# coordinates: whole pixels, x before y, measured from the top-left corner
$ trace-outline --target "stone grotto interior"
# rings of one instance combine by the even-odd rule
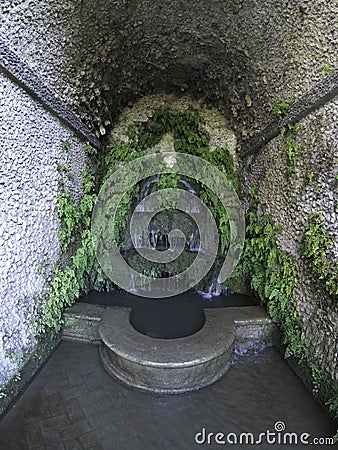
[[[0,245],[0,448],[9,449],[187,449],[227,445],[287,448],[325,448],[337,442],[338,386],[338,269],[338,61],[338,5],[336,0],[214,0],[204,1],[94,0],[2,0],[0,38],[0,198],[1,202]]]

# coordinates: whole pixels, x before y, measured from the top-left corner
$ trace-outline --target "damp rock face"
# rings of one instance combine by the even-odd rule
[[[1,217],[0,234],[0,280],[1,284],[0,315],[0,386],[9,380],[24,363],[35,346],[36,342],[31,326],[36,317],[40,298],[46,286],[46,277],[51,274],[61,254],[58,238],[59,222],[56,205],[60,182],[62,175],[58,169],[59,165],[66,164],[73,179],[66,182],[74,198],[80,198],[82,191],[81,172],[86,168],[86,157],[83,150],[84,145],[72,132],[62,125],[22,90],[1,74],[0,81],[0,137],[1,146],[0,165],[0,196],[1,200],[0,213]],[[65,141],[69,143],[69,152],[64,146]]]
[[[294,138],[300,148],[294,173],[288,170],[287,156],[283,148],[285,137],[278,136],[262,149],[258,155],[247,158],[243,167],[242,180],[246,186],[256,187],[263,210],[268,212],[272,215],[275,225],[280,227],[281,232],[277,234],[277,243],[279,247],[291,254],[296,265],[296,281],[292,300],[292,304],[301,319],[303,331],[302,338],[311,345],[321,365],[332,380],[336,378],[336,335],[338,312],[336,300],[326,293],[322,281],[318,280],[302,257],[300,250],[300,244],[304,235],[309,214],[314,213],[320,214],[325,228],[332,242],[328,255],[332,266],[338,267],[338,239],[337,180],[338,167],[337,136],[338,102],[333,100],[309,115],[299,123],[299,129]]]

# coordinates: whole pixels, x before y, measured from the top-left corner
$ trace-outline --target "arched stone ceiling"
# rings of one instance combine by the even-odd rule
[[[160,1],[156,0],[86,0],[51,2],[44,0],[6,0],[1,7],[3,16],[2,33],[27,62],[41,74],[46,80],[90,127],[97,130],[102,126],[108,129],[123,108],[145,94],[160,92],[184,93],[203,99],[219,108],[230,121],[241,138],[257,132],[271,117],[269,104],[277,99],[297,98],[323,76],[323,64],[336,65],[337,3],[324,0],[247,1],[243,0],[196,0],[192,2],[177,0]]]

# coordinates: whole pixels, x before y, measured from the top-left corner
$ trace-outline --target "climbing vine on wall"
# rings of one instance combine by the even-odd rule
[[[105,158],[102,171],[104,181],[117,167],[117,163],[127,163],[136,158],[144,155],[146,150],[158,144],[165,133],[171,132],[174,138],[174,151],[196,155],[208,161],[227,174],[228,179],[237,192],[239,188],[239,181],[235,170],[233,157],[228,149],[219,147],[210,152],[209,143],[210,137],[204,126],[206,121],[195,111],[175,112],[166,107],[161,107],[145,122],[136,121],[128,126],[128,142],[115,145],[110,148]],[[221,246],[220,251],[224,252],[229,242],[230,236],[230,231],[228,219],[225,209],[215,194],[205,186],[199,186],[199,197],[210,207],[219,229],[221,237]],[[131,210],[130,205],[137,195],[137,185],[124,196],[117,212],[119,219],[115,221],[118,231],[115,235],[122,237],[125,233],[125,229],[130,219]],[[173,174],[161,174],[157,188],[161,189],[177,187],[179,178]],[[133,176],[131,173],[131,181]]]
[[[322,282],[327,293],[333,300],[337,301],[338,297],[338,275],[336,265],[328,258],[328,253],[333,243],[332,239],[328,235],[323,223],[323,220],[321,215],[317,213],[311,213],[308,217],[306,228],[301,245],[301,254],[310,264],[311,270],[316,277]]]
[[[285,137],[285,142],[283,146],[282,145],[282,149],[286,154],[288,159],[287,168],[290,173],[294,173],[298,170],[296,168],[297,164],[297,160],[300,154],[302,153],[296,140],[296,135],[300,126],[297,124],[293,125],[289,124],[287,126],[283,127],[281,131],[281,135]]]
[[[240,262],[227,284],[231,287],[236,285],[240,279],[243,286],[249,286],[251,290],[267,307],[268,312],[279,326],[283,334],[283,342],[286,346],[286,357],[293,356],[300,360],[304,358],[304,345],[301,339],[301,325],[291,301],[295,280],[295,266],[291,256],[276,246],[276,234],[279,230],[274,227],[271,215],[265,214],[258,218],[257,212],[258,202],[255,198],[251,209],[246,218],[246,236],[244,250]],[[256,197],[256,192],[252,191],[252,195]]]
[[[316,361],[313,350],[310,344],[302,338],[302,326],[292,300],[295,278],[296,267],[291,255],[278,248],[276,244],[276,235],[280,230],[273,225],[272,219],[269,214],[258,214],[259,204],[257,197],[257,190],[253,188],[249,190],[253,200],[251,208],[246,218],[246,236],[244,249],[241,259],[232,276],[227,281],[227,285],[238,291],[244,288],[255,295],[265,304],[270,315],[277,324],[282,332],[282,342],[286,345],[285,357],[294,357],[308,375],[312,383],[313,392],[321,397],[326,403],[332,413],[338,415],[337,392],[337,385],[330,384],[328,376]],[[330,242],[317,215],[311,215],[305,238],[307,245],[303,242],[303,247],[312,258],[312,252],[315,252],[323,265],[325,273],[329,273],[326,262],[323,262],[325,251],[318,251],[321,245],[327,250],[330,246]],[[334,285],[329,283],[330,288]]]
[[[297,171],[296,167],[297,163],[297,159],[302,152],[297,142],[296,137],[299,127],[297,123],[296,124],[288,123],[287,125],[283,126],[281,130],[281,134],[284,138],[285,141],[281,149],[286,153],[288,159],[287,164],[287,168],[289,173],[294,173]],[[284,101],[278,100],[270,105],[271,109],[277,117],[282,117],[286,116],[289,111],[289,109],[294,103],[294,99],[288,99]]]
[[[104,282],[104,276],[94,254],[90,230],[90,222],[91,212],[95,202],[96,194],[94,174],[92,170],[87,170],[82,174],[83,188],[83,194],[80,203],[76,203],[61,182],[62,188],[57,199],[58,213],[61,223],[59,237],[62,250],[66,251],[70,246],[75,246],[76,250],[71,257],[71,263],[63,268],[55,268],[48,291],[44,293],[40,299],[40,313],[37,320],[33,325],[33,330],[37,333],[42,333],[49,331],[58,332],[62,324],[62,311],[64,307],[72,305],[87,286],[98,286]]]

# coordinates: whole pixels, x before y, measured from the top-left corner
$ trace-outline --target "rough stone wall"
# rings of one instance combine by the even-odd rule
[[[336,33],[338,26],[337,5],[335,1],[319,0],[249,1],[197,0],[192,2],[145,0],[85,0],[53,2],[46,0],[4,0],[1,4],[3,34],[9,42],[12,49],[18,51],[23,59],[45,79],[79,115],[103,134],[123,108],[140,96],[161,91],[192,94],[217,106],[232,122],[232,128],[238,132],[238,140],[254,134],[272,117],[269,104],[278,98],[297,98],[324,76],[323,65],[337,66]]]
[[[36,343],[30,327],[35,317],[38,297],[46,286],[45,279],[39,271],[45,266],[47,274],[51,272],[60,256],[58,237],[59,220],[57,216],[56,201],[61,174],[58,170],[58,164],[68,163],[70,173],[74,173],[74,179],[68,182],[68,186],[75,198],[81,195],[81,172],[85,170],[86,160],[84,149],[85,144],[30,97],[23,90],[1,75],[0,80],[0,204],[0,281],[1,285],[0,308],[0,385],[7,382],[26,360]],[[70,143],[69,153],[62,147],[65,140]]]
[[[337,144],[338,100],[336,99],[316,111],[301,121],[295,138],[302,153],[298,156],[296,173],[289,173],[287,167],[287,154],[282,150],[285,140],[281,135],[262,148],[259,154],[246,160],[245,171],[246,187],[253,186],[258,187],[258,197],[261,202],[263,210],[271,214],[275,224],[280,226],[282,230],[277,236],[277,244],[292,255],[297,266],[296,283],[293,299],[293,304],[299,315],[303,324],[303,338],[310,343],[320,363],[333,379],[337,376],[337,358],[336,335],[338,324],[338,308],[329,301],[321,283],[317,281],[300,255],[300,243],[305,231],[308,215],[313,212],[322,214],[325,227],[333,241],[330,256],[333,264],[338,264],[338,221],[337,198],[338,182],[335,178],[338,172],[338,148]],[[314,174],[310,182],[308,177],[310,171]]]

